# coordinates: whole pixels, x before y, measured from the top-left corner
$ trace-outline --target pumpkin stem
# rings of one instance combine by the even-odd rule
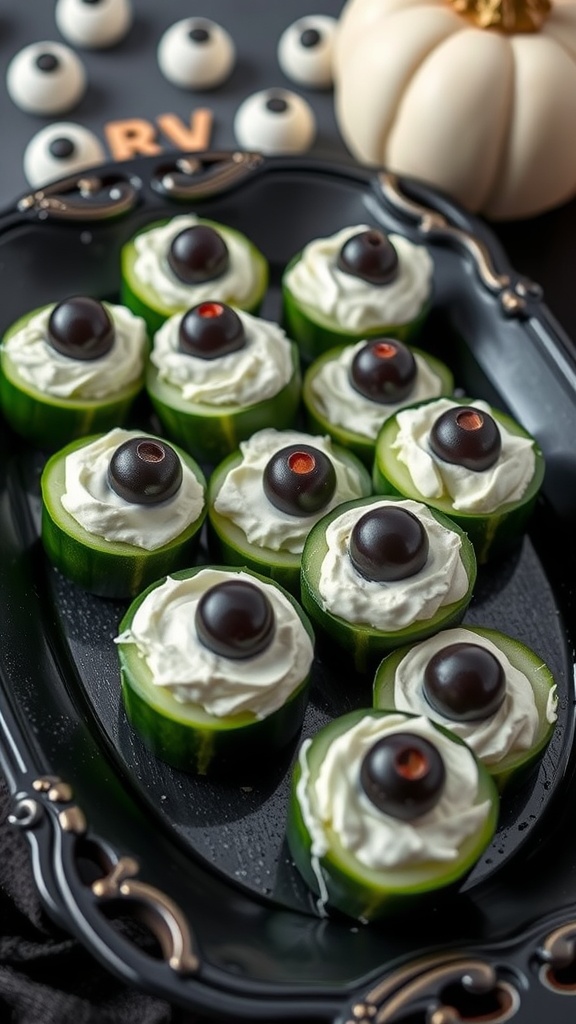
[[[531,32],[538,31],[552,6],[550,0],[448,0],[457,12],[469,18],[477,27],[499,29],[506,33]]]

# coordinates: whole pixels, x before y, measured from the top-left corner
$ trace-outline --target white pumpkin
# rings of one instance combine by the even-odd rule
[[[544,0],[469,0],[347,0],[338,23],[334,53],[335,114],[344,143],[359,162],[418,178],[446,192],[465,207],[493,219],[512,219],[530,216],[559,205],[576,194],[576,0]]]

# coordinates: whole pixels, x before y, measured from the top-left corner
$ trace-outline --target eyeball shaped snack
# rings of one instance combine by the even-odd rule
[[[110,429],[124,422],[136,397],[143,388],[148,341],[144,320],[121,305],[101,302],[89,296],[72,296],[34,310],[19,319],[6,332],[0,346],[0,403],[5,418],[15,432],[40,448],[54,449],[75,438]]]
[[[235,62],[236,54],[235,45],[231,36],[222,26],[207,18],[194,17],[184,19],[175,23],[165,31],[159,42],[157,50],[157,59],[160,70],[166,79],[174,85],[182,89],[201,90],[213,89],[222,84],[231,75]]]
[[[56,180],[102,163],[106,160],[106,153],[100,140],[92,131],[82,125],[70,122],[60,122],[47,125],[34,135],[26,147],[23,159],[23,168],[26,179],[32,188],[37,188]]]
[[[63,37],[72,45],[89,49],[103,49],[114,46],[126,36],[133,22],[133,12],[131,0],[57,0],[55,11],[56,24]]]
[[[154,435],[114,428],[108,433],[78,440],[57,451],[47,462],[41,477],[42,503],[42,542],[49,560],[69,579],[89,592],[103,597],[120,598],[133,597],[149,584],[169,572],[192,564],[197,552],[200,531],[206,514],[206,482],[200,467],[187,453]]]
[[[77,54],[65,44],[51,41],[41,41],[29,45],[20,50],[10,61],[6,74],[6,85],[8,93],[16,106],[28,113],[42,115],[53,115],[67,112],[77,106],[85,93],[87,82],[84,66]]]
[[[551,672],[538,654],[519,641],[497,630],[465,625],[443,631],[417,644],[405,646],[385,657],[376,671],[373,688],[373,706],[414,714],[423,714],[450,730],[466,742],[493,777],[500,791],[512,782],[521,780],[542,754],[551,737],[557,717],[557,688]]]
[[[259,771],[292,740],[301,727],[307,703],[315,637],[308,619],[294,599],[275,583],[245,569],[214,566],[179,571],[155,583],[135,599],[122,620],[117,643],[121,670],[123,703],[132,726],[157,757],[179,769],[193,774],[228,776],[238,780],[248,771]]]
[[[145,319],[151,335],[155,334],[166,320],[174,314],[182,313],[201,303],[224,303],[252,313],[257,312],[267,290],[269,271],[267,259],[245,234],[225,225],[198,217],[194,214],[183,214],[167,220],[152,223],[140,231],[121,248],[121,296],[124,304]]]
[[[277,53],[279,65],[286,76],[297,84],[308,88],[327,89],[332,86],[332,60],[334,35],[338,19],[327,15],[311,15],[300,18],[286,28],[279,39]]]
[[[490,775],[463,741],[426,717],[381,710],[360,709],[338,717],[301,744],[298,759],[293,770],[287,824],[288,845],[297,869],[316,896],[318,912],[324,916],[332,908],[366,923],[399,909],[418,913],[418,897],[456,884],[467,875],[495,835],[499,811],[499,796]]]
[[[312,145],[316,136],[316,121],[312,108],[304,98],[289,90],[276,88],[259,91],[247,97],[240,105],[234,118],[234,133],[239,146],[245,149],[258,151],[267,154],[296,154],[306,152]]]
[[[482,563],[519,541],[525,531],[544,477],[544,458],[536,441],[511,417],[483,401],[463,397],[458,399],[442,398],[407,407],[388,419],[378,434],[373,471],[374,487],[377,493],[396,494],[422,501],[453,519],[467,533],[475,548],[478,561]]]
[[[372,496],[341,504],[323,516],[308,533],[301,556],[301,601],[312,620],[327,639],[327,653],[338,658],[346,657],[358,673],[373,672],[384,655],[395,648],[430,636],[461,621],[471,600],[476,579],[477,567],[474,550],[465,533],[447,517],[419,502],[389,497]]]

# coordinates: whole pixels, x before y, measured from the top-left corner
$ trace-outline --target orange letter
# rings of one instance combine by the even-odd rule
[[[192,112],[189,129],[175,114],[164,114],[157,117],[158,125],[163,132],[176,146],[185,151],[201,151],[209,148],[213,119],[212,111],[205,108],[200,108]]]
[[[140,154],[145,155],[155,155],[162,151],[161,147],[155,142],[156,134],[155,127],[148,121],[141,119],[128,119],[104,124],[104,131],[111,154],[114,159],[119,161],[128,159],[133,156]]]

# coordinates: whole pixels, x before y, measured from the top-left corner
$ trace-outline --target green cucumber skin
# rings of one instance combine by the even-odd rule
[[[133,269],[136,253],[133,241],[129,241],[123,247],[120,255],[121,265],[121,276],[120,295],[122,303],[146,321],[151,337],[173,313],[184,311],[189,306],[175,307],[164,307],[159,299],[156,304],[146,291],[146,286],[140,287],[134,275]],[[244,236],[247,249],[247,258],[253,260],[257,270],[257,282],[253,292],[248,299],[235,304],[250,313],[258,313],[268,287],[269,273],[268,262],[256,246]],[[224,226],[211,220],[201,219],[200,223],[222,230]],[[148,225],[141,233],[167,223],[165,219]],[[226,226],[224,230],[230,234],[241,236],[240,232]],[[194,300],[192,296],[189,305],[194,306]]]
[[[258,547],[248,541],[244,533],[230,520],[217,512],[213,506],[226,476],[230,470],[241,462],[241,453],[235,452],[222,461],[211,474],[208,484],[208,530],[210,549],[215,557],[226,564],[246,567],[278,583],[298,599],[300,598],[300,578],[301,556],[287,552],[278,552]],[[353,465],[360,474],[361,486],[366,496],[370,495],[372,488],[369,474],[364,466],[353,454],[335,447],[339,458]]]
[[[526,675],[532,687],[539,717],[540,725],[537,736],[530,750],[506,756],[499,764],[486,765],[486,769],[493,778],[499,791],[509,790],[511,786],[521,783],[539,759],[549,742],[554,730],[554,723],[547,721],[545,714],[549,695],[555,684],[552,674],[540,657],[520,642],[494,629],[465,625],[465,629],[470,632],[473,643],[475,634],[492,641],[508,658],[514,667]],[[375,708],[391,710],[395,709],[394,696],[394,678],[398,666],[414,645],[408,644],[384,658],[375,673],[373,684],[373,703]]]
[[[490,409],[494,418],[514,434],[533,440],[535,459],[534,476],[521,500],[505,504],[499,511],[487,514],[477,513],[462,513],[454,511],[448,500],[423,498],[415,488],[406,468],[392,454],[391,446],[398,432],[397,420],[393,417],[383,425],[377,440],[372,474],[374,491],[380,494],[394,494],[421,501],[447,516],[467,533],[475,549],[478,563],[482,565],[494,557],[504,553],[513,545],[519,542],[526,531],[544,478],[545,463],[542,451],[532,437],[510,417],[496,409]],[[458,398],[459,404],[474,404],[472,399]]]
[[[345,654],[350,660],[356,672],[364,675],[374,671],[386,653],[405,644],[422,640],[442,629],[457,625],[462,621],[471,599],[476,580],[477,566],[473,547],[465,533],[454,523],[435,510],[429,510],[441,523],[461,537],[461,556],[468,579],[468,591],[462,599],[438,611],[432,618],[420,621],[402,629],[388,632],[357,624],[351,624],[321,607],[318,600],[318,584],[321,562],[327,550],[325,531],[329,522],[348,509],[372,504],[381,500],[382,496],[376,495],[369,498],[343,504],[316,524],[307,538],[302,558],[300,580],[302,605],[324,637],[335,642],[338,655]],[[387,494],[386,498],[393,501],[403,499]]]
[[[283,706],[264,719],[258,719],[250,713],[219,718],[205,712],[197,713],[192,706],[183,705],[165,691],[162,696],[163,708],[155,701],[154,685],[143,673],[143,665],[128,645],[118,644],[118,650],[124,707],[131,725],[154,754],[173,767],[193,774],[216,776],[238,776],[255,768],[261,771],[263,759],[278,755],[295,737],[301,728],[309,697],[310,675],[305,678]],[[119,633],[128,629],[137,609],[148,594],[165,580],[158,579],[137,596],[128,609],[120,624]],[[308,618],[290,595],[286,595],[296,610],[313,642],[314,634]],[[172,578],[186,579],[205,567],[200,567],[173,572]],[[241,571],[234,567],[219,567],[231,572]]]
[[[93,437],[75,441],[53,455],[46,464],[41,477],[42,503],[41,528],[41,540],[48,559],[67,578],[89,592],[101,597],[123,599],[132,597],[159,577],[192,563],[197,554],[201,529],[207,513],[206,500],[200,517],[177,538],[155,551],[147,551],[132,545],[119,543],[108,544],[84,530],[60,505],[59,497],[64,488],[64,460],[66,455],[94,439]],[[180,456],[192,470],[206,491],[206,483],[203,473],[187,453],[179,451]]]
[[[314,378],[326,362],[336,358],[342,350],[341,345],[322,354],[307,369],[304,375],[302,391],[302,399],[305,409],[308,427],[312,433],[328,434],[335,442],[353,453],[372,471],[377,441],[330,422],[319,408],[312,390]],[[453,374],[445,364],[435,357],[411,345],[411,351],[425,360],[440,379],[442,383],[441,392],[438,397],[444,396],[448,397],[453,394],[454,386]],[[386,418],[386,406],[382,404],[382,419]]]
[[[57,399],[36,390],[20,378],[17,368],[5,352],[0,351],[0,407],[6,421],[17,434],[29,443],[42,450],[52,451],[75,439],[98,433],[103,433],[126,422],[134,401],[143,389],[144,383],[143,377],[123,388],[110,398],[88,401]],[[31,318],[46,307],[38,307],[21,317],[9,327],[4,336],[6,340],[25,326]]]
[[[467,840],[457,862],[449,865],[423,865],[415,872],[409,868],[374,873],[355,860],[353,873],[343,861],[332,837],[332,842],[327,851],[318,858],[318,866],[327,890],[327,906],[339,911],[352,918],[368,921],[376,920],[400,911],[405,914],[420,907],[425,899],[439,890],[446,891],[462,882],[493,838],[499,813],[499,796],[491,776],[477,761],[479,776],[478,804],[488,799],[490,807],[489,815],[480,833]],[[301,762],[299,758],[293,769],[287,819],[287,840],[292,859],[310,889],[319,897],[319,883],[312,865],[312,837],[305,820],[297,793],[302,774]],[[306,755],[311,775],[319,767],[332,739],[368,714],[374,714],[386,717],[386,711],[360,709],[346,714],[325,726],[316,734]]]
[[[293,426],[299,412],[302,382],[297,347],[291,344],[292,375],[289,381],[276,395],[245,407],[231,406],[219,407],[184,402],[177,390],[159,379],[157,369],[150,362],[147,369],[146,390],[166,434],[201,463],[215,464],[237,449],[241,441],[247,439],[260,429],[273,426],[280,430]]]

